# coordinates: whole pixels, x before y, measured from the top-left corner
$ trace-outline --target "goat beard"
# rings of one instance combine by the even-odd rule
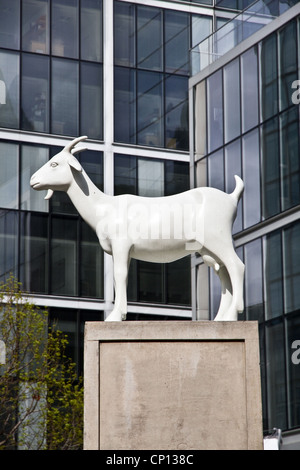
[[[49,189],[48,190],[47,194],[44,199],[47,200],[49,200],[52,196],[54,192],[53,190]]]

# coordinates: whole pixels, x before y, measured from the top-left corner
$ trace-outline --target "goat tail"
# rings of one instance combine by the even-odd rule
[[[236,182],[236,186],[234,190],[230,195],[234,200],[237,205],[238,203],[244,190],[244,183],[240,177],[236,175],[234,175],[235,180]]]

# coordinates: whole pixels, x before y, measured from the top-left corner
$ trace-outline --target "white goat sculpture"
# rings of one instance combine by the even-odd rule
[[[151,198],[131,195],[110,196],[103,193],[93,184],[74,155],[86,148],[74,146],[88,137],[83,136],[73,140],[59,153],[52,158],[31,177],[30,184],[34,190],[49,190],[45,198],[49,200],[54,191],[65,191],[82,217],[94,230],[104,251],[113,256],[115,296],[114,308],[105,321],[121,321],[126,319],[127,309],[127,282],[129,266],[131,258],[158,263],[171,262],[198,251],[205,263],[214,268],[221,281],[222,291],[220,306],[215,320],[236,321],[238,312],[243,312],[243,291],[244,265],[235,252],[232,239],[232,226],[236,216],[238,202],[244,189],[244,184],[239,177],[235,176],[236,188],[230,195],[216,189],[205,187],[197,188],[172,196]]]

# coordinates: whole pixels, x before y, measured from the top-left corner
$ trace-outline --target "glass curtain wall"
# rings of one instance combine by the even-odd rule
[[[238,254],[245,264],[245,311],[238,319],[259,321],[261,357],[261,372],[263,388],[264,430],[270,430],[275,427],[285,430],[300,427],[299,363],[295,355],[295,342],[299,333],[300,298],[299,293],[300,273],[299,269],[300,253],[299,247],[300,223],[295,215],[293,223],[286,217],[299,213],[300,197],[299,140],[300,130],[299,107],[292,102],[292,82],[297,79],[300,64],[298,52],[300,19],[296,18],[249,49],[197,85],[195,103],[196,132],[201,129],[196,144],[196,173],[199,185],[203,183],[230,192],[234,186],[233,175],[238,173],[244,181],[245,187],[234,227],[234,233],[238,239],[246,233],[252,234],[252,240],[238,248]],[[220,282],[212,272],[208,276],[210,309],[213,317],[217,312],[220,296]],[[203,112],[197,108],[204,103],[207,111],[207,121]],[[274,222],[274,230],[268,229],[266,222]],[[197,273],[203,273],[203,265],[199,264]],[[281,221],[279,229],[275,221]]]
[[[103,139],[103,126],[102,21],[102,0],[87,0],[83,2],[76,0],[19,0],[0,0],[1,17],[0,22],[0,92],[0,127],[19,129],[30,131],[63,135],[87,135],[92,139]]]

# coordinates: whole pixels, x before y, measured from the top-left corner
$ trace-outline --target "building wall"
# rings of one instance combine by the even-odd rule
[[[234,235],[237,252],[245,264],[245,309],[240,320],[255,320],[259,321],[261,348],[261,365],[264,418],[264,430],[270,430],[275,427],[285,430],[300,427],[300,367],[295,357],[296,340],[300,339],[300,298],[299,293],[300,271],[300,252],[299,248],[300,226],[300,181],[299,152],[300,148],[299,105],[293,98],[293,84],[299,79],[300,11],[298,4],[287,14],[273,22],[272,28],[260,33],[260,41],[255,36],[241,44],[236,54],[232,51],[228,60],[224,56],[218,68],[218,62],[198,79],[194,78],[193,91],[195,95],[195,147],[191,154],[195,172],[195,185],[205,184],[230,192],[234,185],[233,175],[238,174],[245,181],[245,189],[234,226]],[[194,297],[193,308],[195,318],[213,318],[218,307],[220,294],[220,287],[216,276],[203,265],[199,257],[195,261],[194,284],[198,283],[198,298]]]
[[[44,195],[29,188],[29,177],[75,136],[88,135],[87,151],[80,154],[81,163],[96,185],[106,193],[112,195],[124,192],[151,196],[172,194],[189,188],[189,137],[188,106],[189,49],[211,33],[217,20],[231,18],[232,12],[223,10],[216,14],[211,0],[196,1],[124,0],[0,0],[0,157],[1,165],[0,188],[0,281],[5,281],[11,273],[18,278],[37,305],[48,308],[52,319],[56,319],[60,327],[69,334],[72,354],[80,366],[83,321],[102,319],[113,309],[113,279],[111,258],[100,250],[94,233],[81,219],[65,194],[56,192],[49,202],[44,200]],[[190,257],[169,265],[132,262],[128,289],[129,305],[128,319],[191,319],[191,294]]]

